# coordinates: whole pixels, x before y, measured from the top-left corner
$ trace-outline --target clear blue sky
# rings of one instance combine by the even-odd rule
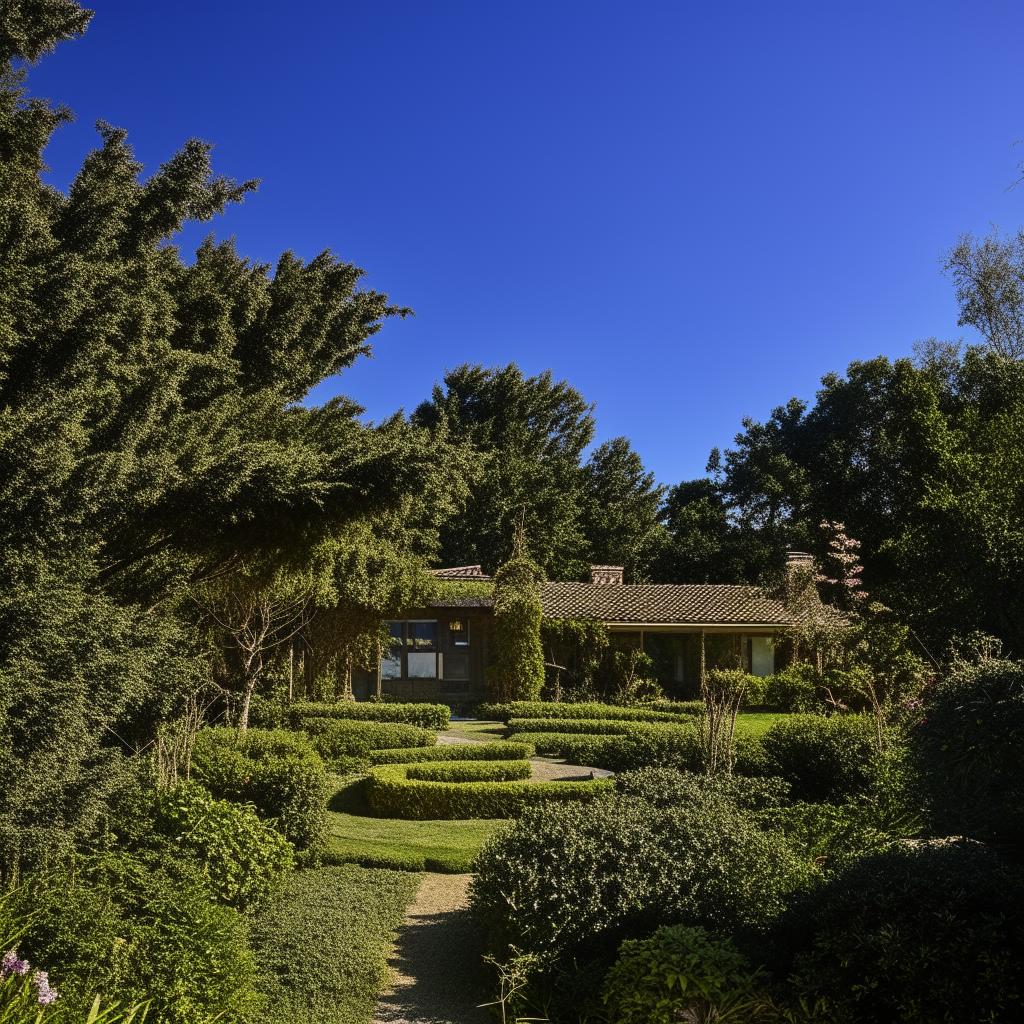
[[[745,414],[761,418],[790,396],[812,397],[820,376],[857,358],[906,354],[919,337],[959,337],[952,286],[940,273],[944,253],[963,231],[1012,230],[1024,222],[1024,188],[1010,189],[1024,152],[1024,4],[1017,2],[684,3],[515,2],[260,0],[92,0],[97,15],[85,39],[66,45],[31,73],[31,91],[71,104],[79,121],[61,132],[48,152],[53,181],[64,185],[96,138],[91,125],[100,117],[128,129],[141,161],[153,168],[192,134],[214,142],[219,172],[262,179],[261,191],[212,226],[256,260],[272,260],[285,248],[309,258],[325,247],[367,269],[369,283],[416,310],[417,318],[388,324],[377,338],[374,357],[317,389],[313,399],[344,391],[378,418],[421,401],[446,368],[466,361],[554,370],[597,404],[598,440],[625,433],[662,482],[700,475],[711,446],[729,444]],[[192,249],[207,227],[183,239]]]

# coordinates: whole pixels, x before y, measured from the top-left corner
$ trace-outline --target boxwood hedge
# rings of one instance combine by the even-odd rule
[[[604,720],[681,722],[690,717],[689,713],[638,707],[624,707],[596,702],[569,703],[536,701],[518,701],[505,703],[481,703],[476,710],[477,717],[481,719],[507,721],[513,718],[524,718],[597,719]]]
[[[552,718],[511,718],[507,725],[510,734],[548,732],[568,734],[574,733],[596,735],[637,735],[676,729],[693,729],[693,720],[671,722],[645,722],[622,720],[588,719],[570,718],[566,719]]]
[[[367,787],[367,802],[372,812],[378,816],[417,820],[428,820],[513,817],[526,807],[551,801],[589,801],[611,793],[611,783],[607,780],[537,783],[526,781],[498,782],[441,782],[410,779],[411,765],[381,765],[371,769]]]
[[[535,748],[531,743],[494,741],[486,743],[447,744],[427,747],[412,747],[376,750],[369,753],[368,759],[371,764],[403,764],[424,761],[476,761],[517,760],[529,758],[535,754]]]
[[[452,761],[433,763],[413,764],[406,766],[406,777],[410,780],[441,782],[510,781],[517,781],[530,778],[531,766],[527,760],[513,760],[511,761]]]
[[[326,718],[349,719],[366,721],[402,723],[435,730],[447,728],[451,712],[449,706],[442,704],[386,702],[381,703],[344,701],[340,702],[296,702],[289,708],[289,716],[293,725],[300,726],[304,718]]]
[[[430,730],[407,724],[321,717],[310,717],[301,719],[301,730],[311,736],[314,747],[321,756],[330,761],[348,757],[366,757],[371,750],[402,747],[427,747],[436,743],[436,734]]]

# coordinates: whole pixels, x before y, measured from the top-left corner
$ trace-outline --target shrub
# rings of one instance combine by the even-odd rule
[[[372,812],[378,816],[417,820],[431,820],[477,818],[504,818],[514,816],[525,807],[547,801],[591,801],[609,792],[611,784],[604,780],[538,783],[524,781],[506,782],[451,782],[421,781],[409,778],[409,774],[414,768],[408,765],[387,765],[371,768],[367,789],[367,802]],[[509,762],[519,770],[522,762]]]
[[[763,928],[784,908],[791,893],[807,879],[809,870],[781,837],[759,830],[753,818],[722,798],[661,810],[642,800],[620,797],[586,805],[562,804],[527,810],[520,819],[487,842],[479,855],[472,890],[473,906],[499,946],[511,945],[524,952],[586,958],[597,953],[612,954],[623,938],[644,936],[660,924],[679,923],[720,929]]]
[[[923,796],[933,833],[940,835],[961,834],[989,841],[1024,844],[1024,758],[1020,755],[1024,742],[1024,664],[990,658],[977,665],[958,665],[930,696],[924,720],[910,735],[911,764],[917,788]]]
[[[343,762],[347,759],[366,759],[372,750],[403,747],[425,747],[436,743],[436,734],[429,730],[407,724],[330,718],[305,718],[301,720],[301,729],[311,736],[313,748],[328,762]]]
[[[249,730],[241,735],[230,729],[203,729],[197,736],[193,758],[193,775],[217,797],[252,805],[261,817],[272,821],[298,850],[314,848],[321,844],[326,819],[327,775],[323,762],[303,734],[282,730]]]
[[[785,712],[810,712],[819,708],[822,702],[817,696],[814,667],[807,662],[794,662],[778,672],[765,678],[763,699],[766,706]]]
[[[789,786],[784,780],[776,778],[749,778],[738,776],[696,774],[663,767],[649,767],[623,773],[615,779],[616,790],[624,795],[637,797],[660,808],[703,803],[709,798],[723,797],[741,809],[755,811],[781,807],[788,800]]]
[[[293,867],[292,845],[270,825],[260,820],[252,809],[215,798],[201,786],[193,783],[182,785],[159,797],[156,813],[157,827],[178,845],[192,853],[201,865],[213,891],[221,902],[241,908],[259,903],[277,889],[288,871]]]
[[[836,716],[794,715],[772,724],[761,738],[761,746],[765,756],[765,772],[778,776],[791,783],[793,799],[815,801],[840,801],[848,796],[866,791],[870,785],[872,766],[876,751],[874,744],[874,725],[867,716]]]
[[[535,701],[515,701],[504,703],[483,703],[477,706],[478,718],[508,722],[512,718],[547,718],[636,721],[682,723],[693,716],[662,710],[656,710],[646,707],[626,707],[595,702],[575,703]]]
[[[495,741],[497,742],[446,744],[428,747],[400,748],[371,751],[368,758],[371,764],[402,764],[420,761],[472,761],[525,759],[533,756],[535,752],[534,745],[528,743]]]
[[[763,1017],[768,1004],[761,994],[766,976],[754,968],[728,939],[713,936],[704,929],[677,925],[660,927],[650,938],[624,941],[617,960],[608,973],[603,988],[603,997],[610,1019],[617,1024],[673,1024],[680,1021],[752,1021]]]
[[[1024,1011],[1024,876],[991,851],[971,841],[941,841],[910,846],[904,844],[854,863],[837,877],[795,905],[779,924],[776,946],[790,953],[781,970],[792,971],[796,995],[811,1003],[820,998],[827,1001],[835,1024],[941,1024],[1020,1020]]]
[[[441,730],[448,727],[450,716],[450,708],[443,704],[390,702],[379,703],[345,701],[341,702],[297,702],[291,705],[289,712],[291,724],[301,727],[302,720],[308,718],[332,718],[379,722],[389,722],[413,725],[426,729]]]
[[[410,780],[441,782],[508,781],[517,781],[530,778],[532,765],[526,760],[512,761],[453,761],[437,763],[413,764],[406,767],[406,777]]]
[[[253,988],[256,967],[247,943],[245,922],[236,910],[211,901],[207,879],[185,862],[171,860],[165,855],[159,863],[120,852],[75,860],[51,872],[33,876],[11,897],[25,922],[19,948],[31,961],[47,964],[66,1012],[85,1017],[95,992],[113,995],[123,1004],[152,999],[149,1019],[170,1024],[211,1024],[216,1019],[247,1020],[260,1002]]]

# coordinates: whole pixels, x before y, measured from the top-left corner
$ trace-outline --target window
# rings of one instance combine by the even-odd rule
[[[465,619],[451,619],[448,624],[449,636],[449,643],[452,648],[465,648],[469,646],[469,621]]]
[[[402,678],[402,652],[404,629],[404,624],[400,621],[391,621],[387,624],[391,641],[387,652],[381,658],[381,678],[386,679]]]
[[[469,654],[465,652],[452,652],[445,655],[443,675],[445,680],[456,681],[469,681]]]
[[[433,620],[409,620],[407,624],[407,646],[410,651],[437,651],[437,622]]]
[[[437,647],[438,625],[436,620],[389,621],[388,628],[392,647],[381,657],[381,679],[433,679],[438,677],[438,658]]]

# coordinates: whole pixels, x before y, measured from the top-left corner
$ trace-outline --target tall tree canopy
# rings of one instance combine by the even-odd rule
[[[447,465],[442,443],[397,418],[376,426],[362,424],[358,405],[342,398],[317,409],[296,405],[312,384],[352,363],[384,320],[403,313],[378,292],[359,289],[361,270],[325,252],[308,263],[287,252],[274,267],[248,262],[228,243],[204,242],[193,262],[185,262],[171,241],[188,220],[208,220],[254,188],[212,174],[209,145],[192,140],[146,179],[121,130],[100,124],[100,145],[86,159],[66,194],[42,181],[44,146],[68,113],[28,97],[14,58],[33,59],[84,29],[89,16],[69,0],[18,0],[0,7],[0,49],[6,59],[0,89],[0,765],[11,784],[0,795],[0,851],[10,864],[92,828],[118,778],[119,752],[145,740],[153,721],[208,672],[206,641],[196,624],[190,593],[210,579],[225,580],[241,563],[268,557],[301,566],[312,548],[358,523],[402,509],[411,495],[437,494],[439,468]]]

